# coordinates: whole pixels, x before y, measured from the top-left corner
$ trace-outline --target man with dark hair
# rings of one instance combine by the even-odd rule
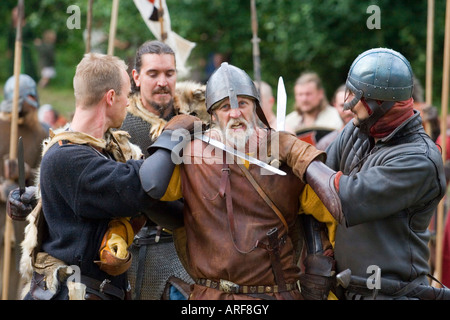
[[[136,53],[134,68],[131,73],[132,93],[129,98],[130,103],[128,108],[127,115],[121,127],[131,135],[130,141],[141,148],[145,158],[149,156],[147,149],[160,134],[167,121],[180,112],[180,95],[176,90],[177,75],[175,53],[167,44],[159,41],[147,41],[140,46]],[[160,299],[186,299],[189,294],[189,286],[194,282],[183,266],[175,250],[174,241],[171,233],[173,230],[164,229],[149,220],[146,225],[136,237],[131,250],[135,258],[129,272],[129,276],[132,287],[133,299],[151,300]],[[181,215],[183,206],[182,200],[157,204],[153,210]],[[204,110],[204,90],[198,84],[195,89],[202,92],[199,97],[189,102],[203,105]]]

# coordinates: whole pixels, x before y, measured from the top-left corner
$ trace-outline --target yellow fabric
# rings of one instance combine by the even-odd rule
[[[124,259],[127,255],[127,251],[128,247],[132,244],[134,237],[134,232],[130,223],[129,222],[129,218],[125,217],[119,217],[121,218],[116,218],[110,221],[108,229],[105,235],[106,237],[106,246],[100,250],[100,254],[105,250],[109,251],[113,254],[119,258]]]
[[[334,294],[334,293],[330,291],[328,296],[328,300],[339,300]]]
[[[337,222],[310,186],[306,185],[300,197],[301,207],[299,214],[310,214],[314,216],[317,220],[326,224],[328,230],[328,234],[330,242],[334,249],[335,243],[335,236],[336,232]],[[328,300],[338,300],[338,299],[331,290],[328,295]]]
[[[113,233],[112,233],[108,241],[107,242],[107,247],[105,248],[110,248],[110,250],[109,251],[119,258],[121,259],[125,259],[126,258],[128,253],[127,248],[128,246],[126,242],[123,237],[117,234]]]
[[[123,238],[126,244],[129,246],[133,243],[134,236],[134,232],[131,225],[129,221],[131,219],[128,217],[119,217],[121,218],[116,218],[110,221],[108,230],[110,233],[114,233]]]
[[[166,192],[160,200],[163,201],[174,201],[179,199],[183,197],[182,193],[181,182],[180,167],[181,166],[177,165],[174,170]]]
[[[317,220],[326,224],[328,231],[329,239],[334,249],[335,241],[335,237],[337,225],[338,223],[327,209],[319,198],[310,186],[306,185],[300,197],[301,207],[299,214],[310,214],[314,216]]]

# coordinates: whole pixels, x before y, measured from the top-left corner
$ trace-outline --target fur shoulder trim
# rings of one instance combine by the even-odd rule
[[[63,140],[67,140],[75,144],[89,144],[95,147],[104,148],[106,147],[106,141],[103,139],[99,139],[87,134],[81,132],[77,132],[67,131],[66,130],[69,125],[68,123],[65,127],[58,129],[54,131],[50,128],[49,134],[49,138],[45,139],[43,143],[42,155],[44,155],[47,150],[56,143]]]
[[[129,99],[129,104],[127,112],[135,116],[140,118],[150,124],[151,126],[149,134],[152,140],[155,140],[161,133],[167,121],[166,121],[155,114],[150,112],[143,107],[140,97],[140,93],[136,93],[131,95]]]
[[[177,114],[188,114],[193,115],[198,117],[207,125],[210,121],[210,116],[206,109],[206,105],[205,94],[206,86],[200,83],[192,81],[182,81],[176,83],[176,93],[174,99],[174,109]]]

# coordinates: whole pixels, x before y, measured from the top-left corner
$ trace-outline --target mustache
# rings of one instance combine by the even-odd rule
[[[244,125],[247,127],[249,127],[249,123],[244,119],[238,118],[240,119],[233,119],[228,122],[226,127],[227,129],[231,129],[232,126],[235,125],[243,124]]]
[[[152,91],[152,94],[170,94],[171,92],[169,88],[167,87],[163,87],[156,89]]]

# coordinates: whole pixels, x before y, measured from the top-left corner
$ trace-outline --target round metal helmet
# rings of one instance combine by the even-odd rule
[[[39,108],[38,95],[36,83],[31,77],[25,74],[20,74],[19,79],[19,113],[22,109],[23,101],[25,101],[30,105],[36,108]],[[1,103],[0,108],[1,111],[10,113],[12,110],[13,97],[14,93],[15,81],[15,77],[11,76],[6,82],[4,86],[4,101]],[[29,96],[33,97],[37,100],[30,99]]]
[[[406,58],[398,52],[391,49],[383,48],[374,48],[366,51],[359,55],[351,65],[346,83],[347,88],[353,92],[355,96],[353,100],[344,104],[344,109],[348,110],[354,107],[361,98],[384,101],[400,101],[407,100],[412,97],[414,77],[410,64]]]
[[[238,108],[237,96],[247,96],[255,99],[257,107],[256,108],[256,112],[259,118],[265,125],[269,127],[268,122],[261,107],[260,97],[258,91],[255,86],[253,81],[245,71],[227,63],[228,62],[223,62],[219,68],[212,74],[207,82],[205,94],[207,113],[211,113],[213,106],[224,99],[229,97],[231,108]]]

